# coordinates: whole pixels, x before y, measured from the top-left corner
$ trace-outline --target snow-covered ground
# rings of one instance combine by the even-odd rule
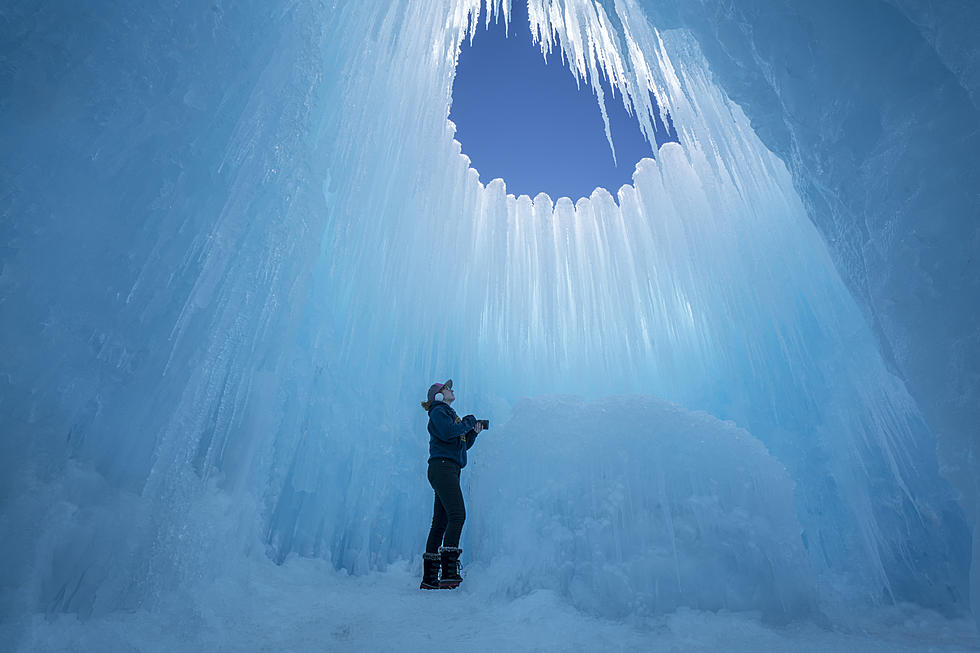
[[[947,652],[980,650],[980,641],[971,620],[949,620],[917,607],[905,606],[884,609],[857,620],[847,629],[820,627],[815,621],[779,626],[766,625],[751,613],[700,612],[686,609],[633,624],[599,619],[578,612],[550,591],[537,591],[518,597],[488,595],[477,568],[458,591],[419,591],[416,564],[400,563],[383,572],[357,577],[337,572],[321,560],[293,558],[280,567],[264,559],[253,561],[241,579],[212,584],[194,596],[172,596],[151,612],[116,613],[80,622],[74,615],[36,616],[31,624],[3,625],[1,642],[23,652],[88,651],[110,653],[118,652],[224,651],[293,653],[331,651],[550,651],[777,652]]]

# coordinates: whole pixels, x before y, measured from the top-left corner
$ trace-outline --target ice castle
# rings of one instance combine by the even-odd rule
[[[533,46],[596,91],[600,108],[624,102],[648,138],[669,113],[679,138],[637,164],[630,184],[574,198],[509,194],[505,179],[483,179],[463,152],[448,117],[459,49],[488,20],[509,21],[515,0],[291,0],[81,4],[6,0],[0,20],[0,648],[13,651],[416,650],[632,650],[962,651],[980,649],[980,263],[980,4],[966,0],[827,0],[527,0]],[[416,577],[432,499],[425,477],[425,416],[418,404],[430,382],[453,377],[461,404],[493,421],[465,471],[464,583],[458,591],[419,596]],[[452,289],[433,288],[432,278],[453,269]]]

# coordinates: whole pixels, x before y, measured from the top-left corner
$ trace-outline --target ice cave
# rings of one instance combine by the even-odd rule
[[[980,86],[980,4],[970,0],[289,0],[134,3],[5,1],[0,10],[0,645],[2,651],[862,651],[980,651]],[[623,105],[652,144],[656,125],[671,121],[678,137],[637,162],[629,183],[574,197],[509,192],[506,178],[487,178],[464,152],[449,116],[460,49],[491,21],[507,25],[517,14],[531,29],[527,46],[593,91],[598,109]],[[460,542],[464,583],[451,592],[418,590],[432,506],[424,400],[429,383],[453,377],[462,409],[491,420],[460,479],[468,513]]]

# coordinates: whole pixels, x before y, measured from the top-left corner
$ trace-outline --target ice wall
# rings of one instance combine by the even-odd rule
[[[255,3],[150,10],[107,2],[97,11],[23,2],[5,8],[2,120],[4,182],[0,405],[5,426],[0,486],[4,530],[23,534],[6,546],[0,589],[5,613],[53,610],[89,614],[147,604],[202,579],[238,573],[242,555],[319,555],[356,574],[418,553],[429,515],[421,392],[434,378],[455,377],[463,407],[501,422],[521,397],[558,393],[650,395],[736,423],[764,444],[796,485],[792,503],[820,602],[910,600],[956,612],[965,600],[965,526],[933,459],[933,438],[900,379],[887,370],[872,334],[814,230],[784,164],[765,149],[740,109],[725,98],[706,69],[696,43],[684,33],[657,35],[634,3],[616,3],[615,11],[580,2],[548,3],[560,43],[600,43],[601,61],[622,64],[619,89],[656,90],[681,133],[681,142],[638,166],[633,185],[575,200],[508,196],[502,181],[481,182],[459,150],[446,119],[456,53],[481,3],[408,0],[383,6]],[[473,456],[487,455],[480,482],[512,487],[508,467],[488,463],[513,449],[490,432]],[[583,484],[594,439],[581,438],[563,466],[570,488]],[[782,502],[759,517],[783,526],[754,533],[764,551],[792,530]],[[629,605],[646,611],[700,601],[696,592]],[[544,496],[536,507],[555,521],[578,514]],[[631,512],[637,532],[654,533],[659,516]],[[745,581],[732,566],[720,568],[738,585],[768,587],[761,575]],[[772,607],[771,592],[760,592],[737,607]],[[719,473],[716,461],[685,470],[695,479]],[[626,491],[648,495],[648,479],[627,478]],[[502,545],[483,549],[484,562],[507,557]],[[529,579],[510,575],[509,593],[527,590]],[[638,457],[656,454],[654,441],[635,443]],[[581,549],[569,562],[591,566],[593,553]],[[589,41],[590,25],[609,31],[609,40]],[[553,550],[529,562],[552,570]],[[629,575],[631,558],[618,558],[613,571]],[[532,583],[562,583],[548,574]]]
[[[932,46],[942,62],[954,75],[960,84],[969,94],[975,107],[980,105],[980,48],[974,38],[980,26],[980,14],[975,3],[965,0],[958,0],[950,2],[931,2],[927,0],[891,0],[891,4],[898,8],[918,30],[926,41]]]
[[[980,497],[977,441],[980,341],[978,337],[980,281],[974,261],[980,241],[977,229],[978,124],[976,71],[979,64],[974,36],[980,16],[976,3],[906,1],[858,3],[793,4],[756,0],[734,4],[707,0],[700,2],[643,2],[644,8],[659,26],[681,25],[695,33],[720,85],[746,112],[760,138],[788,164],[811,217],[834,255],[835,264],[872,324],[882,352],[907,383],[937,437],[943,473],[954,484],[974,526]],[[980,538],[974,538],[972,594],[980,595]]]
[[[60,3],[13,2],[4,4],[2,60],[2,254],[0,339],[2,343],[0,493],[5,540],[0,577],[3,614],[53,610],[88,614],[155,603],[153,599],[213,566],[217,573],[259,540],[257,518],[268,475],[269,425],[279,420],[277,391],[291,379],[281,352],[297,333],[326,215],[321,187],[326,168],[310,143],[341,71],[321,64],[332,56],[328,36],[339,14],[310,5],[264,3],[146,6],[115,2],[70,6]]]

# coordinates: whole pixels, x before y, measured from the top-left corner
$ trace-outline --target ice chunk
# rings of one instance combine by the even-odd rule
[[[754,436],[734,424],[651,397],[638,395],[584,401],[574,397],[546,397],[519,401],[509,422],[484,434],[469,479],[468,558],[475,561],[482,584],[506,596],[517,596],[541,589],[555,590],[588,612],[620,618],[632,613],[662,613],[685,607],[712,610],[757,610],[775,619],[800,615],[811,607],[814,583],[795,512],[793,483],[787,471]]]

